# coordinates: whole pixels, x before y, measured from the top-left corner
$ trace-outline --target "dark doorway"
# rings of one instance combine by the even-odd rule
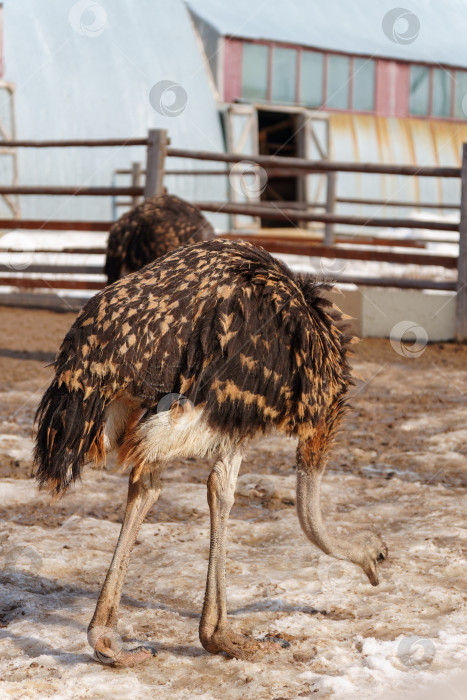
[[[297,114],[264,110],[258,109],[259,153],[263,155],[275,155],[293,157],[298,157],[297,134]],[[299,201],[299,180],[298,176],[278,175],[269,173],[267,184],[261,195],[261,202],[269,201],[278,203]],[[288,227],[296,227],[297,223],[288,222],[281,219],[268,219],[261,219],[261,226],[265,228]]]

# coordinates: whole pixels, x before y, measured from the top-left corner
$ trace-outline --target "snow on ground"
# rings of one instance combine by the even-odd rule
[[[247,448],[230,523],[227,574],[229,616],[234,626],[256,637],[275,631],[287,636],[291,646],[254,663],[209,655],[200,647],[197,631],[207,570],[209,524],[205,484],[210,465],[182,459],[166,471],[163,494],[143,526],[134,551],[124,589],[118,628],[124,644],[152,641],[159,655],[143,666],[130,670],[102,667],[92,660],[85,633],[118,536],[126,492],[127,475],[88,469],[82,482],[55,504],[30,481],[32,416],[52,370],[43,368],[72,321],[73,315],[1,309],[0,381],[0,698],[160,698],[218,700],[300,698],[407,698],[440,684],[435,697],[449,700],[465,696],[465,685],[456,675],[467,668],[466,580],[467,574],[467,447],[466,440],[467,348],[449,344],[428,346],[418,358],[400,357],[386,341],[368,340],[357,346],[354,367],[364,379],[357,381],[353,399],[354,410],[331,457],[323,488],[323,510],[330,527],[345,534],[369,525],[384,534],[391,555],[381,570],[381,585],[374,589],[354,565],[336,562],[315,549],[300,531],[294,505],[294,441],[277,435],[256,440]]]

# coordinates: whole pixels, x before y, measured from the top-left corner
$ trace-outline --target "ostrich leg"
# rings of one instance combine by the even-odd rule
[[[204,648],[211,653],[225,652],[230,656],[241,659],[249,659],[268,649],[277,649],[279,645],[272,642],[261,642],[232,631],[227,619],[225,572],[227,522],[234,499],[235,485],[242,458],[239,452],[234,453],[217,461],[208,479],[208,501],[211,518],[210,552],[206,590],[199,631],[200,640]]]
[[[92,619],[88,629],[88,641],[95,650],[97,658],[103,663],[131,667],[143,662],[155,654],[150,647],[140,646],[132,650],[123,650],[117,641],[116,628],[117,614],[124,580],[128,566],[130,555],[140,528],[148,511],[158,498],[161,489],[159,468],[149,472],[145,471],[135,478],[135,467],[130,473],[127,503],[119,539]]]

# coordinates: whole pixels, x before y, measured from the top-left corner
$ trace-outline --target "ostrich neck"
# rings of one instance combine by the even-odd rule
[[[325,553],[338,559],[343,559],[358,563],[361,559],[361,546],[347,536],[336,537],[329,533],[323,520],[320,505],[320,490],[322,471],[304,469],[298,466],[297,473],[297,511],[302,530],[311,542]]]

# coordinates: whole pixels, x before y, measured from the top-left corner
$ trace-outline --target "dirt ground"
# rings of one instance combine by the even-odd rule
[[[275,434],[252,442],[246,450],[230,524],[227,579],[229,612],[234,626],[256,637],[276,631],[290,639],[290,647],[253,664],[207,654],[198,642],[197,627],[203,598],[209,546],[209,524],[205,484],[211,465],[183,459],[166,470],[162,495],[143,526],[134,551],[123,595],[118,630],[124,642],[154,642],[159,655],[143,666],[126,670],[104,667],[92,660],[85,633],[117,539],[125,501],[127,476],[113,471],[86,469],[83,481],[57,503],[38,491],[31,477],[31,431],[35,408],[51,376],[50,362],[75,315],[0,308],[0,698],[260,698],[279,700],[306,697],[408,697],[413,690],[441,682],[440,698],[466,697],[454,689],[456,671],[467,668],[466,580],[467,568],[466,492],[467,482],[467,346],[436,344],[414,351],[395,348],[386,340],[365,340],[355,347],[353,365],[359,377],[353,390],[352,411],[331,456],[323,488],[323,510],[330,527],[343,535],[368,526],[381,531],[391,551],[378,588],[372,588],[354,565],[337,563],[314,548],[301,533],[295,511],[294,441]]]

